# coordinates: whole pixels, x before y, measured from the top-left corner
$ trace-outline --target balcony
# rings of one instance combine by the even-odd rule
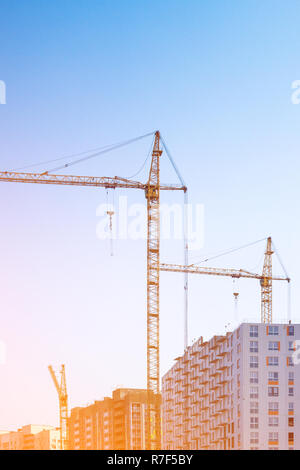
[[[225,357],[227,355],[227,351],[222,351],[224,352],[219,352],[218,351],[217,356],[221,358],[221,357]]]
[[[216,390],[220,387],[222,386],[219,384],[210,384],[210,385],[209,389],[212,390]]]
[[[220,359],[218,357],[214,357],[216,358],[210,360],[211,365],[212,364],[217,363]]]
[[[173,398],[171,397],[167,397],[165,400],[166,403],[173,401]]]
[[[224,364],[220,366],[219,365],[218,370],[223,371],[229,368],[229,366]]]
[[[269,446],[277,446],[279,445],[279,441],[277,440],[269,440],[268,443]]]
[[[218,370],[214,371],[216,372],[211,373],[211,377],[215,377],[220,374],[220,371]]]
[[[209,354],[208,353],[205,353],[201,355],[200,353],[200,359],[205,359],[209,357]]]

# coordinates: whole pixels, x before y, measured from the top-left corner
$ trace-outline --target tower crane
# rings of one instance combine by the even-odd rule
[[[160,449],[161,443],[161,415],[159,395],[160,389],[160,357],[159,352],[160,348],[159,335],[159,293],[160,271],[160,191],[183,191],[186,195],[187,189],[180,177],[181,184],[166,185],[160,184],[160,158],[162,154],[160,143],[162,139],[159,131],[156,131],[153,145],[151,166],[148,181],[144,183],[120,177],[102,177],[80,176],[50,174],[46,171],[42,173],[22,173],[11,171],[0,172],[0,182],[12,182],[77,186],[109,188],[139,189],[144,191],[147,202],[147,386],[148,394],[146,418],[146,449]],[[164,147],[174,169],[178,176],[180,175],[163,142]],[[110,147],[107,151],[112,151]]]
[[[188,265],[169,264],[163,263],[160,264],[160,271],[175,272],[187,274],[197,274],[230,277],[235,280],[241,278],[255,279],[259,280],[261,288],[261,323],[272,323],[272,281],[278,280],[290,283],[290,279],[287,274],[280,259],[280,262],[285,273],[285,276],[272,276],[272,256],[274,252],[272,245],[272,241],[271,237],[268,237],[267,244],[264,256],[264,261],[262,273],[263,274],[253,273],[243,269],[214,268],[199,266],[194,264]],[[188,395],[185,391],[185,397],[183,407],[184,419],[187,420],[189,413],[189,402]],[[188,449],[188,430],[186,430],[183,437],[183,449]],[[189,375],[187,369],[187,362],[184,365],[184,374],[187,378]],[[237,302],[238,292],[234,292],[235,299]],[[188,380],[185,386],[189,385]]]
[[[198,274],[229,277],[236,279],[242,278],[255,279],[259,280],[261,288],[261,323],[272,323],[272,281],[287,281],[289,284],[291,279],[287,276],[272,276],[272,256],[274,252],[272,248],[272,241],[271,237],[268,237],[267,244],[264,256],[264,261],[262,273],[263,274],[253,273],[243,269],[209,268],[210,267],[197,266],[194,264],[186,266],[182,265],[160,263],[160,271],[175,272],[193,274]]]
[[[60,426],[60,450],[67,450],[69,442],[68,435],[68,399],[66,382],[65,369],[65,365],[63,364],[60,371],[60,384],[57,377],[51,365],[48,368],[56,389],[58,394],[59,402]]]

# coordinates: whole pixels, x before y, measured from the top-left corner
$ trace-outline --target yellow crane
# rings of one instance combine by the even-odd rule
[[[278,280],[281,281],[286,281],[290,284],[290,278],[287,276],[272,276],[272,256],[274,252],[272,246],[272,241],[271,237],[268,237],[267,244],[264,256],[264,261],[262,274],[253,273],[243,269],[214,268],[199,266],[194,264],[185,266],[183,265],[160,263],[160,271],[194,274],[198,274],[230,277],[234,279],[242,278],[255,279],[260,280],[261,292],[261,323],[272,323],[272,281]]]
[[[59,402],[60,427],[60,450],[67,450],[69,445],[68,432],[68,400],[66,380],[65,371],[65,365],[63,364],[60,371],[60,383],[51,365],[48,368],[56,389],[58,394]]]
[[[21,173],[13,171],[0,172],[0,182],[12,182],[91,187],[112,188],[139,189],[144,191],[147,201],[147,382],[148,398],[146,422],[146,449],[161,449],[161,415],[159,395],[160,389],[160,357],[159,352],[160,348],[159,335],[159,313],[160,251],[160,191],[182,191],[186,194],[187,189],[163,141],[163,145],[174,169],[182,184],[178,185],[160,185],[160,158],[162,154],[160,131],[155,131],[150,171],[148,181],[144,183],[120,177],[100,177],[51,174],[47,172],[39,173]],[[139,139],[132,139],[129,143]],[[157,399],[153,400],[153,394]],[[112,151],[110,147],[107,151]]]

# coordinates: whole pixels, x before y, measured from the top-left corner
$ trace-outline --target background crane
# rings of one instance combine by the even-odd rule
[[[60,371],[60,384],[55,373],[51,365],[48,368],[54,383],[56,389],[58,394],[59,402],[60,426],[60,450],[67,450],[69,445],[68,432],[68,400],[66,380],[65,371],[65,365],[63,364]]]
[[[206,275],[230,277],[235,280],[241,278],[256,279],[260,281],[261,291],[261,323],[272,323],[272,281],[276,280],[291,282],[280,259],[279,260],[286,275],[287,276],[272,276],[272,256],[274,252],[272,245],[271,237],[268,237],[267,244],[264,256],[264,261],[262,274],[253,273],[242,269],[214,268],[193,265],[183,265],[160,263],[160,271],[177,272],[187,274],[199,274]],[[184,364],[184,372],[185,377],[184,392],[183,413],[185,422],[189,419],[190,407],[188,391],[189,384],[189,373],[186,361]],[[183,449],[189,449],[188,427],[183,436]],[[235,302],[236,304],[238,293],[234,291]]]
[[[286,276],[272,276],[272,256],[274,252],[272,248],[272,241],[271,237],[268,237],[267,244],[264,257],[264,261],[262,274],[253,273],[243,269],[214,268],[199,266],[193,264],[188,266],[172,264],[161,263],[160,266],[161,271],[175,272],[193,274],[198,274],[230,277],[234,279],[242,278],[255,279],[260,280],[261,292],[261,323],[272,323],[272,281],[277,280],[291,282],[285,271]]]
[[[144,191],[147,202],[147,382],[148,398],[146,422],[146,449],[161,449],[161,434],[160,383],[160,366],[159,313],[160,235],[160,191],[183,191],[186,196],[187,189],[173,160],[164,142],[163,145],[171,163],[181,183],[180,185],[160,185],[160,158],[162,153],[160,132],[156,130],[153,147],[150,171],[147,183],[143,183],[120,177],[102,177],[80,176],[50,174],[46,171],[42,173],[22,173],[11,171],[0,172],[0,182],[14,182],[59,185],[109,188],[140,189]],[[84,158],[88,158],[110,151],[138,140],[151,134],[146,135],[106,149]],[[187,278],[185,278],[185,298],[187,298]],[[65,168],[70,165],[66,164],[57,169]]]

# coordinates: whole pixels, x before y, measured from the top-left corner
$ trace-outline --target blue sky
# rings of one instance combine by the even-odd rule
[[[1,1],[1,48],[0,77],[7,85],[7,104],[0,107],[1,169],[6,170],[116,142],[160,129],[188,186],[190,203],[203,203],[205,207],[205,247],[190,256],[195,259],[272,235],[293,281],[292,312],[297,320],[300,302],[297,288],[300,278],[298,262],[299,218],[299,135],[300,107],[291,103],[291,83],[299,78],[299,2],[275,0],[213,1],[173,0],[155,1],[16,1]],[[106,199],[103,191],[81,189],[1,184],[0,189],[2,223],[0,250],[2,265],[1,296],[3,300],[1,339],[8,344],[7,365],[0,366],[1,388],[1,428],[12,427],[30,422],[55,422],[57,416],[55,391],[48,376],[47,364],[66,362],[72,407],[111,393],[116,385],[145,387],[145,364],[145,243],[116,241],[114,258],[109,256],[109,246],[96,238],[96,207]],[[190,338],[224,332],[224,325],[233,320],[232,286],[230,281],[198,278],[190,282]],[[161,290],[162,372],[166,371],[182,349],[182,279],[163,272]],[[112,176],[134,174],[146,157],[150,145],[148,141],[72,168],[72,173]],[[250,282],[241,284],[240,317],[259,317],[259,287]],[[259,261],[264,248],[263,244],[244,253],[219,261],[216,265],[255,267]],[[176,242],[162,245],[162,258],[171,262],[182,261],[181,245]],[[275,288],[274,310],[279,319],[286,315],[286,287]],[[176,177],[164,162],[162,180],[175,183]],[[128,194],[129,202],[144,202],[143,194]],[[165,202],[180,201],[179,195],[164,195]],[[146,171],[139,178],[146,179]]]

